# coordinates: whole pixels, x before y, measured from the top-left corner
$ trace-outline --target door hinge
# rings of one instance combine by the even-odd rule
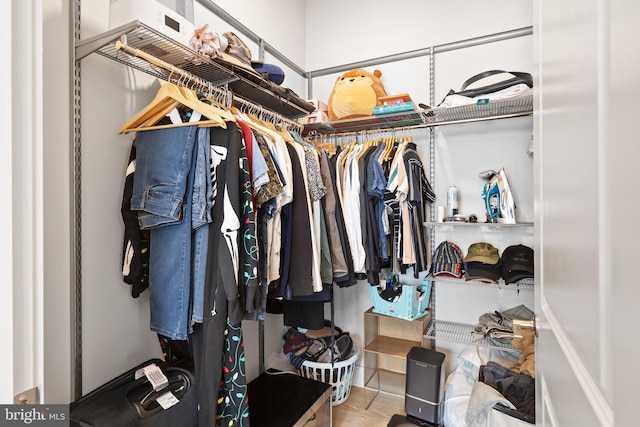
[[[35,387],[28,390],[22,392],[14,396],[14,404],[39,404],[39,394],[38,389],[39,388]]]

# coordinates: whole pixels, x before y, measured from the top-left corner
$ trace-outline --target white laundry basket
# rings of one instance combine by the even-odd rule
[[[311,379],[332,385],[332,406],[336,406],[346,401],[349,396],[353,380],[355,364],[359,357],[359,350],[354,343],[351,357],[343,361],[333,362],[335,364],[305,361],[300,368],[300,375]]]

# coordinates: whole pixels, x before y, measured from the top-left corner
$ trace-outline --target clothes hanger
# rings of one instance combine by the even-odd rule
[[[176,99],[171,95],[176,89],[165,84],[163,84],[152,101],[144,108],[137,113],[124,123],[119,129],[119,133],[125,133],[143,124],[160,112],[174,107],[179,104]]]
[[[119,133],[126,133],[135,130],[142,130],[141,125],[146,124],[153,117],[157,117],[160,112],[166,110],[171,105],[177,105],[181,103],[188,108],[199,112],[211,121],[210,125],[217,123],[217,125],[226,128],[226,123],[221,117],[209,109],[203,108],[204,102],[196,103],[185,97],[175,84],[165,82],[158,91],[154,99],[144,108],[123,124],[119,129]],[[125,44],[118,40],[115,44],[116,50],[122,50],[129,54],[143,59],[152,64],[171,72],[169,79],[175,73],[186,79],[188,76],[185,72],[139,49],[134,48]],[[199,122],[201,126],[204,123]]]
[[[208,101],[207,105],[210,105],[210,108],[223,118],[226,121],[235,122],[236,118],[232,111],[227,107],[223,105],[214,98],[213,93],[213,87],[208,82],[209,90],[205,93],[204,98]],[[192,90],[191,92],[196,93]]]
[[[393,145],[394,145],[393,139],[389,137],[390,138],[385,138],[385,149],[381,158],[384,162],[388,161],[390,155],[393,149]]]
[[[372,145],[372,139],[369,139],[362,144],[360,152],[357,153],[356,158],[359,161]]]
[[[267,127],[280,135],[286,142],[291,143],[296,142],[294,138],[291,133],[283,130],[281,126],[276,126],[277,117],[276,117],[275,113],[262,109],[261,112],[262,117],[262,121],[265,125]]]
[[[156,129],[185,126],[189,125],[210,126],[218,126],[226,128],[226,123],[224,119],[209,105],[198,100],[196,101],[182,91],[179,86],[171,83],[165,82],[158,91],[155,98],[142,110],[131,118],[120,127],[119,133],[127,133],[133,131]],[[170,111],[178,105],[182,105],[194,111],[198,112],[208,119],[208,121],[152,126]]]
[[[327,150],[330,154],[335,154],[336,152],[336,145],[330,142],[316,141],[307,140],[307,142],[318,148]]]
[[[346,164],[347,159],[354,149],[355,147],[356,141],[346,142],[343,146],[345,153],[341,159],[342,164],[343,168]]]
[[[307,148],[316,149],[317,147],[309,142],[300,137],[296,132],[290,131],[289,134],[293,141],[299,143]]]
[[[268,114],[261,106],[253,105],[246,106],[248,105],[243,104],[245,108],[249,108],[249,111],[240,111],[237,115],[252,128],[260,132],[273,136],[277,135],[287,142],[292,143],[294,142],[293,137],[289,134],[278,129],[276,127],[272,122],[260,118]]]
[[[143,123],[138,126],[138,129],[145,127],[150,127],[162,119],[167,115],[175,108],[176,108],[181,104],[176,100],[170,103],[163,109],[158,110],[156,114],[153,115]],[[188,94],[185,93],[183,85],[184,83],[182,76],[176,84],[177,89],[181,92],[183,96],[188,97]],[[170,75],[168,80],[171,80],[171,75]]]

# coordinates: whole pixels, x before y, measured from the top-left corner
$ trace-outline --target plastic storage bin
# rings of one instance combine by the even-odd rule
[[[389,301],[380,296],[379,290],[379,286],[370,286],[370,291],[373,304],[373,310],[375,313],[387,315],[404,319],[411,320],[419,318],[426,314],[429,305],[432,282],[426,280],[419,284],[402,284],[402,291],[397,301]]]
[[[354,342],[351,357],[343,361],[331,363],[325,363],[305,361],[300,368],[300,375],[311,379],[332,385],[332,406],[336,406],[346,401],[349,396],[353,380],[355,364],[359,356],[359,351]]]

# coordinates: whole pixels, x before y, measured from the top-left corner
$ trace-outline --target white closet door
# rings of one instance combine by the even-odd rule
[[[536,72],[535,89],[536,251],[536,313],[538,317],[537,364],[537,421],[542,426],[615,426],[637,425],[637,380],[638,347],[633,305],[637,303],[639,291],[634,256],[640,231],[636,220],[626,221],[624,214],[634,213],[638,202],[638,184],[637,103],[638,89],[629,84],[637,74],[639,59],[632,47],[638,45],[640,34],[637,24],[630,21],[639,9],[636,3],[599,1],[592,2],[539,0],[534,5],[534,23]]]

